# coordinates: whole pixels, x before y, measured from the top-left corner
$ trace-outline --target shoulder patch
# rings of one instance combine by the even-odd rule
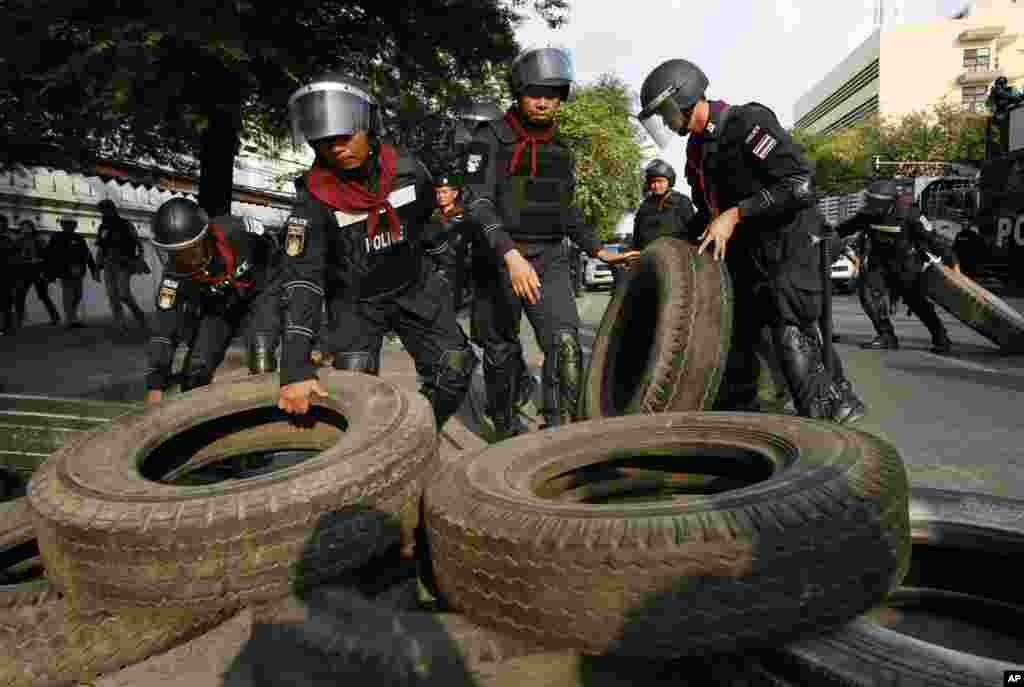
[[[168,278],[164,278],[161,283],[158,295],[158,300],[157,304],[160,309],[165,310],[171,309],[175,303],[177,290],[179,286],[179,281]]]
[[[285,250],[286,254],[290,257],[296,257],[300,255],[304,252],[305,234],[308,224],[308,219],[294,215],[289,217],[286,223]]]

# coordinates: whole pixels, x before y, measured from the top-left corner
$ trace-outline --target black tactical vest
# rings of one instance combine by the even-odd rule
[[[636,249],[641,250],[658,238],[665,236],[674,237],[681,237],[684,229],[680,224],[678,211],[675,204],[679,199],[673,199],[667,202],[660,210],[658,206],[660,199],[652,194],[646,198],[638,209],[635,220],[635,235],[632,243]]]
[[[573,199],[574,160],[571,151],[556,139],[549,143],[542,143],[537,145],[537,175],[531,178],[532,146],[528,144],[523,151],[516,169],[511,175],[508,170],[518,142],[515,132],[502,119],[488,123],[497,138],[497,146],[494,152],[494,198],[505,229],[514,240],[559,241],[565,234]]]

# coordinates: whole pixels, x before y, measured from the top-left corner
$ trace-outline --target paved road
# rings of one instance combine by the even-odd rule
[[[856,344],[870,339],[873,332],[855,297],[837,296],[834,308],[836,330],[844,337],[838,348],[854,383],[870,407],[870,414],[859,426],[893,442],[901,451],[914,484],[991,493],[1024,498],[1024,356],[1004,356],[984,339],[943,313],[955,345],[953,355],[941,356],[928,352],[929,338],[921,322],[901,314],[894,320],[903,346],[900,351],[880,353],[861,350]],[[144,338],[139,332],[123,338],[102,322],[91,328],[71,331],[46,325],[29,327],[16,337],[0,337],[0,391],[117,400],[140,400],[143,394]],[[579,301],[585,346],[591,341],[610,296],[600,292],[586,295]],[[541,360],[530,327],[524,323],[530,364],[538,368]],[[240,346],[229,353],[228,364],[237,369],[243,363]],[[1024,310],[1024,299],[1007,299],[1020,310]],[[393,354],[401,350],[397,345],[391,345]]]

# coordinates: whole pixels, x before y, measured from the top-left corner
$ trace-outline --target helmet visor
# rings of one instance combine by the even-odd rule
[[[664,150],[668,148],[678,132],[685,132],[688,119],[686,113],[682,112],[671,96],[673,90],[669,89],[656,98],[636,115],[646,131],[660,149]]]
[[[289,113],[293,143],[298,145],[336,136],[352,135],[357,132],[375,130],[375,100],[368,94],[348,84],[332,82],[317,82],[300,89],[289,99]]]

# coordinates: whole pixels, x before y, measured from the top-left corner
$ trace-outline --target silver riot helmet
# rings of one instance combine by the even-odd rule
[[[289,98],[288,107],[293,141],[296,146],[304,142],[313,146],[318,140],[340,136],[352,135],[362,130],[378,136],[383,133],[383,123],[379,102],[371,93],[367,84],[338,72],[328,72],[299,89]]]
[[[560,48],[547,47],[523,52],[512,63],[509,74],[509,83],[511,92],[514,98],[518,98],[531,86],[553,87],[559,89],[562,102],[569,100],[572,93],[572,87],[575,77],[572,59],[568,51]]]
[[[645,78],[640,93],[640,112],[636,115],[657,145],[663,149],[669,145],[674,133],[680,136],[688,136],[688,125],[695,106],[704,96],[709,81],[701,69],[691,62],[681,59],[673,59],[662,63]]]

